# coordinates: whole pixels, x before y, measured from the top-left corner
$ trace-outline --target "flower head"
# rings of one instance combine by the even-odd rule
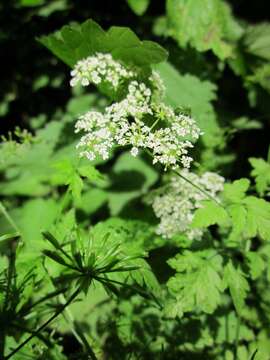
[[[72,78],[70,82],[71,86],[75,86],[79,83],[83,86],[87,86],[91,83],[97,85],[104,81],[112,85],[112,87],[116,90],[123,79],[128,79],[134,77],[134,72],[128,69],[118,62],[114,60],[110,54],[96,53],[95,55],[79,61],[75,66],[71,73]]]
[[[194,211],[201,206],[201,201],[207,198],[205,194],[199,191],[193,186],[178,176],[172,176],[167,186],[164,187],[153,192],[153,194],[148,201],[149,201],[152,206],[156,216],[160,219],[156,232],[166,238],[171,238],[177,234],[184,233],[191,240],[200,240],[203,234],[203,230],[199,229],[191,229],[190,225],[193,219]],[[218,193],[223,190],[224,178],[215,173],[207,172],[200,176],[186,170],[182,170],[181,174],[186,178],[209,193],[212,197],[217,198]]]
[[[180,166],[189,168],[192,159],[189,155],[189,149],[193,147],[193,143],[197,140],[201,133],[194,120],[186,115],[175,113],[173,109],[162,102],[165,87],[158,73],[153,71],[146,84],[145,82],[135,80],[136,74],[127,67],[112,59],[111,54],[97,54],[79,62],[72,72],[73,79],[71,81],[73,86],[79,82],[83,85],[87,85],[91,82],[98,85],[102,81],[110,83],[116,89],[123,80],[131,79],[127,86],[127,94],[123,99],[106,107],[103,113],[91,111],[81,116],[74,127],[76,132],[81,131],[85,132],[77,146],[81,150],[80,155],[85,156],[89,159],[94,159],[97,155],[106,160],[109,156],[109,152],[114,145],[131,146],[131,154],[136,157],[140,149],[147,149],[152,155],[154,164],[159,163],[165,166],[165,170],[169,167],[176,168]]]

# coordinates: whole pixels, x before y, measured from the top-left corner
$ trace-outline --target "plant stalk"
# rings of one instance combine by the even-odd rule
[[[218,205],[222,207],[224,206],[214,197],[206,191],[199,186],[194,183],[184,176],[177,171],[176,170],[172,170],[175,174],[191,185],[202,193],[208,198],[213,201]]]

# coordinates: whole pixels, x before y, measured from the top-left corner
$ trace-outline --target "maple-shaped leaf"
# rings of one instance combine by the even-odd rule
[[[126,27],[120,27],[112,26],[108,31],[104,31],[97,23],[90,19],[80,24],[66,25],[55,33],[39,38],[38,40],[64,62],[72,68],[79,60],[93,55],[98,52],[105,53],[110,53],[114,59],[119,60],[132,65],[140,67],[149,66],[166,60],[167,56],[166,50],[157,43],[150,41],[141,41],[132,30]]]
[[[261,196],[269,189],[270,185],[270,163],[267,162],[262,159],[258,158],[250,158],[249,161],[251,164],[253,168],[251,174],[255,179],[256,184],[256,188],[258,192]]]
[[[220,294],[222,290],[222,280],[220,274],[222,270],[222,258],[218,255],[211,251],[197,251],[199,252],[184,251],[182,255],[177,255],[175,258],[168,261],[169,265],[178,271],[175,276],[171,277],[167,284],[169,291],[175,300],[171,300],[166,307],[165,312],[168,314],[181,317],[185,312],[194,311],[198,309],[207,313],[213,313],[219,304],[220,302]]]

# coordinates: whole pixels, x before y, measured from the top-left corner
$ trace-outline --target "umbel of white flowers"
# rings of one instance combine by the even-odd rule
[[[161,220],[157,228],[156,233],[166,238],[171,238],[175,235],[180,234],[184,234],[191,240],[201,240],[204,231],[200,229],[192,229],[190,225],[193,219],[194,211],[202,206],[202,200],[209,199],[203,192],[199,191],[192,185],[182,178],[177,176],[172,176],[168,184],[154,191],[148,199],[148,201],[152,206],[156,216]],[[210,172],[206,172],[200,176],[185,169],[179,173],[190,181],[205,191],[211,196],[216,199],[218,199],[218,193],[223,191],[224,183],[225,179],[217,174]]]
[[[79,117],[75,127],[75,132],[84,132],[77,146],[80,150],[80,156],[84,156],[93,161],[97,156],[101,156],[104,160],[109,158],[110,151],[115,145],[122,146],[131,146],[131,154],[136,157],[140,149],[145,149],[151,152],[153,159],[153,163],[160,163],[167,167],[176,168],[180,165],[189,169],[192,159],[187,152],[202,133],[193,119],[187,115],[174,113],[173,109],[163,103],[162,98],[164,91],[164,85],[158,73],[153,71],[148,80],[148,85],[137,80],[138,74],[134,71],[114,60],[110,54],[96,54],[78,62],[72,73],[71,87],[79,83],[84,86],[93,83],[97,85],[103,82],[111,85],[115,90],[129,79],[127,87],[127,95],[120,101],[105,108],[104,112],[90,111]],[[145,118],[148,120],[146,125]]]

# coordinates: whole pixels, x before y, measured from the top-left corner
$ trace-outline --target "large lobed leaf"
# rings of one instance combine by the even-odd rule
[[[252,196],[247,196],[246,193],[249,187],[250,183],[248,179],[243,178],[230,184],[225,184],[223,193],[222,193],[224,209],[223,207],[218,208],[218,205],[213,204],[209,201],[205,202],[203,207],[197,210],[195,214],[192,226],[195,227],[207,227],[216,223],[222,226],[226,222],[226,218],[231,221],[232,230],[229,237],[230,241],[238,242],[243,238],[252,238],[259,236],[262,240],[269,241],[270,239],[270,203],[263,199]]]
[[[112,26],[108,31],[104,31],[97,23],[90,19],[81,24],[69,25],[62,27],[58,32],[39,38],[39,41],[70,67],[72,67],[80,60],[96,53],[96,52],[109,53],[116,59],[139,67],[146,66],[164,61],[167,57],[167,51],[156,43],[151,41],[140,41],[133,31],[126,27],[118,27]]]
[[[197,309],[207,313],[213,313],[219,304],[221,300],[220,294],[223,289],[222,284],[222,280],[219,273],[222,271],[222,258],[218,255],[210,251],[199,252],[183,251],[185,252],[168,261],[169,265],[178,271],[176,275],[171,277],[167,285],[171,294],[175,296],[175,300],[168,303],[165,311],[171,316],[177,316],[181,317],[185,312],[193,311]]]
[[[166,86],[165,101],[166,103],[174,108],[181,107],[187,107],[191,109],[192,116],[195,118],[200,128],[204,133],[202,136],[202,140],[207,147],[213,147],[222,142],[222,134],[213,108],[212,101],[216,99],[216,86],[212,83],[208,81],[201,81],[198,77],[188,74],[184,75],[180,73],[168,62],[164,62],[155,66]]]
[[[167,14],[169,23],[169,27],[173,37],[176,39],[181,47],[186,47],[188,44],[194,47],[199,51],[212,50],[219,58],[223,60],[233,54],[233,47],[230,42],[239,38],[243,32],[240,27],[235,21],[227,4],[220,0],[167,0]]]

